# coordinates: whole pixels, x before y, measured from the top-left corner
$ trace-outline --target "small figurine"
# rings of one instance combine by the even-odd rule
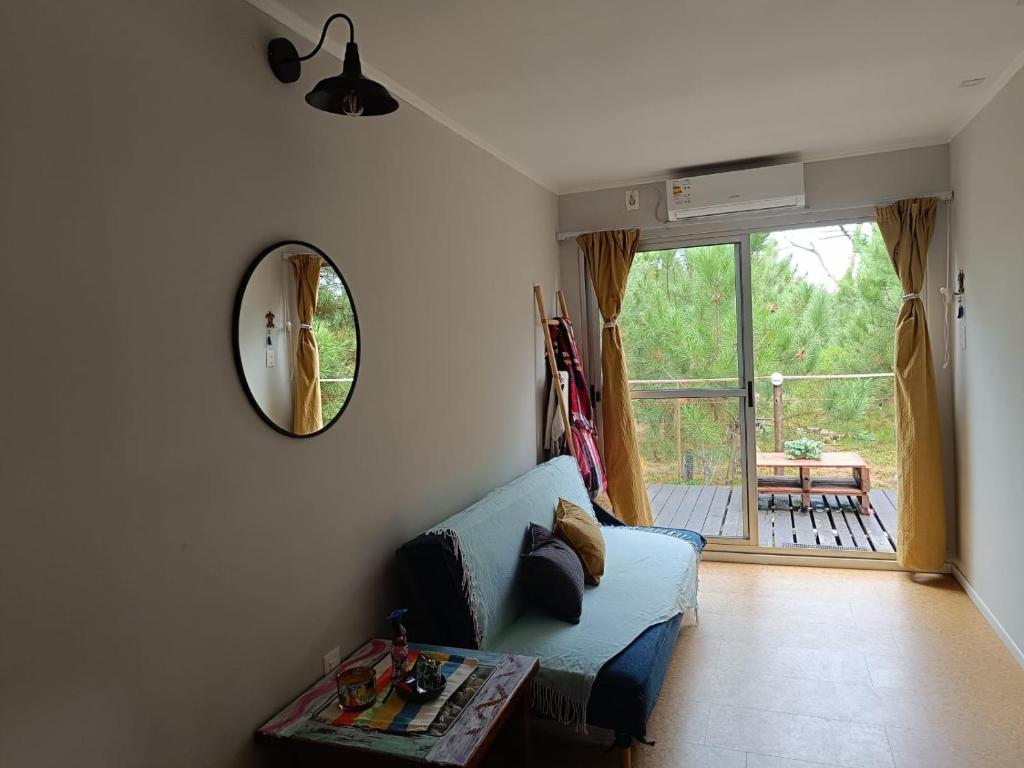
[[[392,670],[392,686],[404,680],[408,674],[408,662],[409,652],[406,631],[402,623],[402,620],[408,609],[400,608],[393,611],[387,616],[387,620],[392,622],[395,632],[391,650]]]

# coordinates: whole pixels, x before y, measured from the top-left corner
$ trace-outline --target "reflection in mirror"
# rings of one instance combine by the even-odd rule
[[[275,428],[288,435],[304,437],[316,434],[333,424],[351,397],[358,371],[359,353],[358,323],[348,287],[335,265],[321,250],[302,242],[286,242],[274,246],[256,258],[243,280],[236,305],[235,330],[236,359],[246,392],[259,413]]]

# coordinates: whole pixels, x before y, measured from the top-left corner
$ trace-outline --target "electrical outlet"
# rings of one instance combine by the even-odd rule
[[[640,207],[638,190],[628,190],[626,193],[626,211],[638,211]]]
[[[331,672],[339,666],[341,661],[340,648],[336,646],[323,656],[322,660],[323,666],[323,672],[325,675]]]

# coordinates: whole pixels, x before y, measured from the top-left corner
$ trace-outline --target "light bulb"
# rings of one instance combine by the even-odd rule
[[[343,114],[350,116],[361,116],[364,110],[363,106],[356,92],[350,90],[342,99],[342,108]]]

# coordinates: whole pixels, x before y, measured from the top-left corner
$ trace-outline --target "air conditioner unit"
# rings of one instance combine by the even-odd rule
[[[686,177],[667,181],[667,208],[670,221],[721,214],[746,212],[770,209],[795,209],[805,207],[804,175],[802,162],[754,169]]]

